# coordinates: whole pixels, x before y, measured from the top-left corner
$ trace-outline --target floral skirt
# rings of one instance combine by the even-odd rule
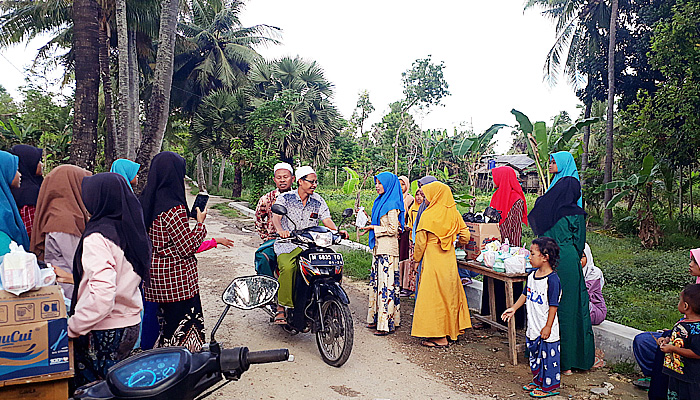
[[[393,332],[400,324],[400,281],[398,263],[399,257],[386,255],[375,255],[371,269],[370,280],[370,289],[367,322],[370,324],[376,324],[377,331]]]
[[[160,334],[156,343],[156,347],[182,346],[194,353],[200,351],[202,346],[205,342],[204,329],[204,321],[200,297],[198,293],[192,298],[181,301],[169,303],[159,303],[158,318],[160,329]]]
[[[76,388],[97,380],[104,380],[110,367],[129,357],[139,337],[140,324],[128,327],[105,330],[93,330],[75,340],[75,358],[76,372],[74,380]]]

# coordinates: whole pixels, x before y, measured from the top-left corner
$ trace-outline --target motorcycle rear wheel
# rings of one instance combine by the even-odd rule
[[[316,342],[320,353],[325,363],[335,367],[341,367],[348,359],[352,350],[354,335],[353,320],[348,305],[342,303],[336,298],[329,297],[325,299],[321,306],[321,316],[326,332],[320,331],[316,332]]]

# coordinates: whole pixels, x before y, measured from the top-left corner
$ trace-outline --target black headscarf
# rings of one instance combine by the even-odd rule
[[[18,169],[21,174],[21,186],[18,188],[12,188],[11,190],[17,204],[18,210],[26,205],[35,206],[43,179],[43,175],[36,175],[37,167],[42,158],[43,150],[29,145],[14,145],[9,152],[19,157],[19,167]]]
[[[578,179],[571,177],[563,177],[543,195],[537,199],[534,206],[528,216],[529,223],[535,235],[540,236],[550,229],[563,217],[574,215],[586,215],[585,210],[576,204],[581,195],[581,186]]]
[[[83,276],[84,269],[82,264],[83,244],[85,238],[93,233],[99,233],[114,243],[124,251],[125,257],[131,264],[134,270],[144,281],[148,281],[151,262],[151,243],[145,228],[141,206],[123,176],[115,173],[106,172],[83,178],[82,183],[82,196],[85,206],[91,217],[85,228],[76,250],[73,272],[75,285],[72,306],[72,313],[77,303],[78,287]]]
[[[186,171],[186,163],[184,158],[177,154],[172,152],[161,152],[153,158],[149,171],[146,184],[139,199],[143,208],[143,212],[145,223],[147,229],[151,227],[153,222],[161,213],[179,205],[184,205],[187,209],[184,180]]]

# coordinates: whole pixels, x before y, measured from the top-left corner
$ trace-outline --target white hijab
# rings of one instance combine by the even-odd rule
[[[600,280],[601,286],[601,290],[604,285],[604,279],[603,274],[601,269],[595,266],[593,259],[591,250],[587,242],[584,249],[584,254],[587,260],[586,264],[583,268],[583,273],[585,281]]]

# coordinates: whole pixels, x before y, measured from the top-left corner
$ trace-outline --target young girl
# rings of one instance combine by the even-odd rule
[[[526,334],[530,365],[533,376],[533,381],[522,388],[530,392],[530,396],[536,398],[552,396],[560,394],[556,390],[560,385],[560,345],[559,324],[557,313],[561,294],[559,277],[554,270],[558,266],[560,249],[553,239],[546,237],[534,239],[531,246],[531,264],[536,270],[528,276],[527,284],[517,302],[503,313],[501,318],[505,321],[509,320],[522,305],[526,303],[527,327]]]
[[[670,337],[663,337],[658,339],[659,348],[665,355],[663,373],[669,376],[668,389],[668,398],[675,400],[695,399],[700,390],[700,284],[690,284],[681,292],[677,310],[687,317],[675,324]]]
[[[399,268],[399,247],[398,237],[400,228],[404,228],[405,212],[400,183],[396,175],[389,172],[382,172],[375,177],[375,186],[378,196],[373,203],[371,225],[361,228],[363,234],[369,231],[369,245],[373,252],[374,258],[371,271],[370,280],[371,291],[369,295],[367,325],[368,329],[376,329],[374,334],[378,336],[384,336],[394,332],[400,324],[400,308],[399,289],[400,285]]]

